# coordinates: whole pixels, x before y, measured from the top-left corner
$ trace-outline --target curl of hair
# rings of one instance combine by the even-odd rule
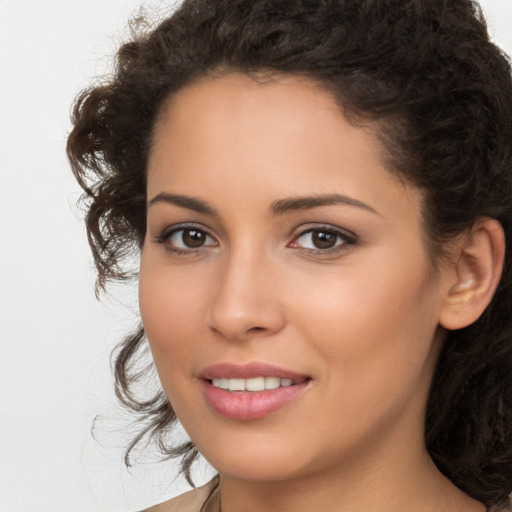
[[[198,78],[233,71],[256,77],[284,74],[302,75],[318,83],[338,99],[341,109],[352,123],[373,123],[389,156],[388,169],[425,192],[424,231],[434,258],[442,254],[443,243],[472,226],[481,217],[493,217],[503,225],[508,246],[512,248],[512,86],[509,59],[489,40],[485,22],[476,1],[466,0],[185,0],[178,10],[151,31],[138,33],[118,50],[116,71],[110,81],[80,93],[73,110],[74,127],[68,139],[68,154],[74,173],[83,188],[87,211],[86,224],[98,274],[97,289],[102,289],[109,280],[125,280],[130,274],[126,267],[127,257],[141,249],[145,235],[146,209],[146,167],[154,126],[166,98]],[[508,250],[504,272],[493,301],[478,321],[464,329],[448,332],[434,376],[427,408],[425,433],[428,450],[439,469],[461,489],[488,506],[505,504],[512,489],[512,251]],[[164,433],[177,418],[162,392],[151,400],[139,401],[132,388],[143,376],[134,365],[145,339],[142,328],[123,342],[115,354],[116,393],[124,405],[150,421],[128,449],[146,437],[157,436],[161,450],[169,457],[184,455],[186,475],[197,452],[192,444],[175,448],[166,444]]]

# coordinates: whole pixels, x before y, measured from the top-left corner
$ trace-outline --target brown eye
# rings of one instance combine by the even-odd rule
[[[314,252],[325,252],[341,250],[353,246],[356,242],[356,237],[337,229],[326,227],[319,227],[304,231],[294,239],[290,245],[292,247]]]
[[[313,231],[311,237],[313,245],[318,249],[327,249],[331,248],[335,246],[338,239],[338,235],[336,233],[327,231],[323,231],[317,230],[319,231]]]
[[[180,250],[195,249],[199,249],[205,246],[209,246],[216,245],[216,241],[204,231],[196,228],[181,228],[174,230],[167,238],[167,243],[172,247]]]
[[[182,230],[182,241],[185,246],[192,248],[196,248],[201,247],[204,243],[206,239],[205,233],[195,229],[193,230]]]

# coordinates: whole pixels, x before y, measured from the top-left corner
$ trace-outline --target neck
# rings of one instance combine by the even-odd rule
[[[328,471],[315,472],[279,481],[251,481],[237,479],[220,474],[221,512],[265,512],[269,510],[276,512],[308,512],[318,510],[325,512],[393,512],[399,511],[430,512],[485,512],[484,506],[461,491],[439,472],[426,451],[422,442],[420,451],[412,451],[410,444],[398,452],[385,450],[372,460],[352,460],[343,467],[332,468]]]

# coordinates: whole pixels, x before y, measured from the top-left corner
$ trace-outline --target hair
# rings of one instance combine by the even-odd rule
[[[255,77],[292,74],[315,81],[338,100],[344,115],[352,122],[374,126],[389,157],[390,171],[424,192],[424,229],[429,248],[438,259],[447,241],[471,228],[482,216],[497,219],[503,227],[508,245],[512,245],[512,84],[508,57],[489,40],[485,20],[477,3],[470,0],[185,0],[172,15],[151,30],[133,31],[132,40],[119,47],[114,75],[107,81],[82,92],[75,102],[67,152],[75,175],[84,190],[87,231],[98,275],[97,292],[112,280],[124,281],[133,275],[126,261],[142,248],[146,226],[146,168],[155,124],[167,98],[201,77],[233,72]],[[473,325],[447,333],[434,375],[427,407],[425,434],[427,447],[438,468],[462,490],[488,506],[505,504],[512,487],[512,251],[507,251],[503,274],[491,304]],[[176,446],[169,442],[168,430],[177,419],[162,389],[149,399],[138,398],[137,392],[152,364],[142,369],[139,361],[147,343],[142,325],[119,345],[114,354],[115,391],[122,404],[147,421],[128,448],[125,459],[128,465],[130,451],[142,440],[155,439],[165,458],[183,456],[182,468],[190,482],[190,466],[198,452],[191,442]]]

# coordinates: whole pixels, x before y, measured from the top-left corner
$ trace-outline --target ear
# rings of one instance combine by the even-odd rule
[[[477,320],[491,301],[502,274],[505,250],[505,239],[502,226],[496,219],[484,218],[477,221],[473,226],[468,236],[459,241],[451,259],[452,271],[447,288],[447,292],[441,308],[440,317],[440,325],[449,330],[460,329],[469,325]]]

